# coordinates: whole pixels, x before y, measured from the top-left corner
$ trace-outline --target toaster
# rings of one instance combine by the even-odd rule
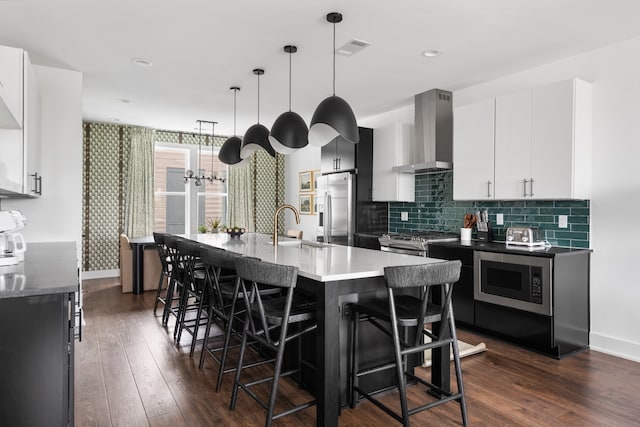
[[[508,227],[506,233],[506,243],[510,245],[519,245],[532,247],[533,246],[544,246],[544,241],[543,232],[537,227]]]

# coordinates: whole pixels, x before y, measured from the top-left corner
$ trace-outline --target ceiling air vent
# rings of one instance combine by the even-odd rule
[[[350,56],[358,52],[364,48],[372,44],[366,41],[354,39],[349,42],[336,50],[336,53],[342,55],[346,56]]]

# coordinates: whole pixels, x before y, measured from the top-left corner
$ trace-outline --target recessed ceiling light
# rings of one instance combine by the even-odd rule
[[[153,65],[153,64],[150,60],[143,58],[135,58],[131,61],[136,65],[144,67],[149,67]]]
[[[112,117],[107,119],[110,121],[115,122],[120,122],[120,119]]]
[[[440,55],[441,53],[440,51],[436,50],[427,50],[422,52],[422,56],[427,57],[435,57]]]
[[[116,99],[116,101],[121,103],[126,104],[130,103],[132,102],[128,99],[122,98],[118,99]]]

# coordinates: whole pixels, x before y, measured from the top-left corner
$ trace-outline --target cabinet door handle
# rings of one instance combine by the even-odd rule
[[[526,185],[528,181],[529,180],[525,179],[523,181],[523,196],[526,197],[527,197],[528,193],[527,195],[527,190]]]
[[[533,185],[534,181],[532,177],[529,181],[530,183],[530,197],[533,197],[534,196],[533,189]]]
[[[341,158],[337,158],[337,170],[341,170],[340,169]]]
[[[491,196],[491,183],[492,185],[491,181],[487,181],[487,197],[490,198]]]

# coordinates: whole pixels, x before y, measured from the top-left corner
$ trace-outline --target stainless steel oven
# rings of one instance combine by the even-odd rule
[[[552,258],[474,251],[474,296],[475,300],[486,302],[549,316],[552,314]]]
[[[403,233],[385,233],[379,238],[380,248],[382,251],[428,257],[428,247],[429,243],[447,241],[456,241],[460,238],[457,234],[448,232],[434,231],[424,230],[426,231]]]

